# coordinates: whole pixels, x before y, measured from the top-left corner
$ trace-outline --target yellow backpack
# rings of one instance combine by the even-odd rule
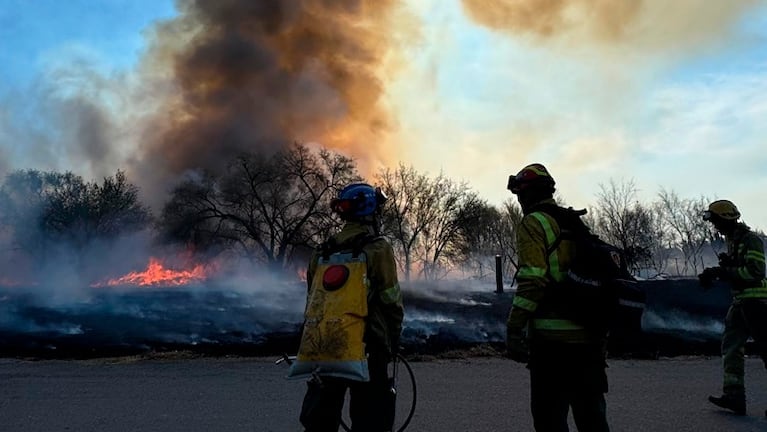
[[[343,250],[320,255],[307,301],[303,331],[297,358],[292,364],[287,378],[305,378],[313,375],[341,377],[357,381],[370,381],[365,350],[364,337],[368,307],[367,299],[369,282],[367,276],[367,257],[362,250],[362,241],[358,241],[359,245],[350,250]]]

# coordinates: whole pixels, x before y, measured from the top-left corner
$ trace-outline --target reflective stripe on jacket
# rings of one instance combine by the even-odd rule
[[[518,286],[507,322],[507,332],[518,333],[527,326],[528,336],[532,339],[578,343],[601,343],[602,336],[589,330],[574,322],[563,318],[546,304],[545,291],[553,284],[564,279],[572,257],[572,241],[562,240],[554,251],[548,252],[560,234],[559,224],[549,215],[540,211],[536,211],[534,206],[533,211],[524,216],[517,230],[517,245],[519,257],[519,268],[516,278]],[[555,204],[553,200],[545,200],[539,204]]]
[[[727,237],[728,256],[733,265],[724,267],[732,286],[733,296],[738,299],[751,298],[767,298],[767,281],[765,273],[765,257],[763,241],[744,224],[738,223],[732,235]]]

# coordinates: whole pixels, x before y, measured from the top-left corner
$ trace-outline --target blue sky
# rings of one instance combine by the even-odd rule
[[[171,17],[176,14],[172,0],[0,0],[0,65],[0,92],[29,85],[51,62],[61,61],[72,55],[87,55],[98,61],[105,71],[125,69],[133,67],[145,46],[143,32],[154,21]]]
[[[748,1],[712,3],[707,0],[687,0],[674,3],[676,17],[664,9],[668,2],[646,1],[647,8],[622,40],[605,42],[590,39],[586,25],[547,38],[509,29],[490,29],[467,18],[458,0],[416,0],[405,3],[420,22],[419,37],[403,49],[407,64],[386,86],[386,98],[399,126],[391,141],[405,143],[398,160],[434,175],[440,171],[453,178],[466,180],[484,197],[497,204],[510,197],[503,187],[507,176],[529,162],[545,163],[558,180],[559,190],[572,206],[586,206],[593,202],[600,185],[613,180],[634,180],[643,200],[652,200],[661,187],[674,190],[684,197],[729,198],[737,203],[747,223],[767,230],[767,73],[767,7],[744,6]],[[7,102],[20,99],[51,67],[84,58],[104,76],[131,71],[146,48],[146,33],[156,21],[174,17],[174,3],[167,0],[0,0],[0,102],[0,141],[3,137],[3,112],[8,120],[34,109]],[[11,166],[29,164],[30,158],[0,142],[0,155],[11,159]]]

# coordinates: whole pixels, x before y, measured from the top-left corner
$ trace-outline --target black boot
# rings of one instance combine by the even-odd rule
[[[740,396],[725,394],[720,397],[711,396],[707,397],[710,402],[722,408],[728,409],[732,411],[738,415],[746,415],[746,403],[745,396]]]

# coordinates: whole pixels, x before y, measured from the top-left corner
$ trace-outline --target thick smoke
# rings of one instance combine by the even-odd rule
[[[100,179],[114,174],[117,169],[124,169],[125,154],[130,152],[130,136],[137,126],[131,113],[133,104],[130,98],[135,89],[125,79],[125,75],[106,76],[98,70],[98,66],[85,57],[74,57],[70,63],[52,65],[28,87],[6,94],[0,102],[0,176],[4,177],[15,169],[34,169],[63,172],[71,171],[88,179]]]
[[[462,0],[467,15],[480,24],[496,30],[520,34],[525,33],[544,39],[575,36],[575,43],[597,42],[609,45],[618,44],[634,50],[667,51],[681,51],[703,43],[721,40],[733,25],[750,9],[760,5],[757,0],[738,0],[723,2],[713,2],[705,0],[680,0],[671,2],[663,0],[629,0],[621,1],[599,0]]]
[[[545,37],[552,36],[569,31],[578,26],[588,26],[596,33],[614,37],[619,35],[630,21],[636,16],[641,1],[630,1],[613,2],[594,0],[548,0],[538,1],[502,0],[490,2],[478,0],[463,0],[463,5],[469,16],[479,23],[494,29],[533,33]]]
[[[189,170],[218,170],[242,152],[273,151],[293,142],[311,143],[355,157],[362,172],[368,174],[396,159],[397,149],[390,136],[395,123],[386,105],[385,85],[391,80],[400,60],[398,30],[411,26],[397,0],[301,0],[275,1],[223,0],[178,0],[178,17],[146,28],[147,48],[134,69],[117,73],[106,72],[97,59],[82,52],[65,52],[62,59],[48,65],[30,87],[0,99],[0,176],[16,169],[70,170],[88,179],[99,179],[123,168],[142,191],[142,199],[155,209],[162,205],[178,176]]]
[[[152,47],[143,64],[146,77],[165,77],[167,97],[149,123],[133,168],[137,177],[162,186],[188,169],[219,169],[241,152],[274,150],[294,141],[319,143],[324,147],[344,151],[358,159],[364,171],[386,161],[395,150],[386,147],[387,133],[392,129],[392,120],[384,105],[384,69],[391,58],[393,0],[304,0],[256,2],[244,0],[209,1],[190,0],[179,2],[180,17],[158,25],[152,39]]]

